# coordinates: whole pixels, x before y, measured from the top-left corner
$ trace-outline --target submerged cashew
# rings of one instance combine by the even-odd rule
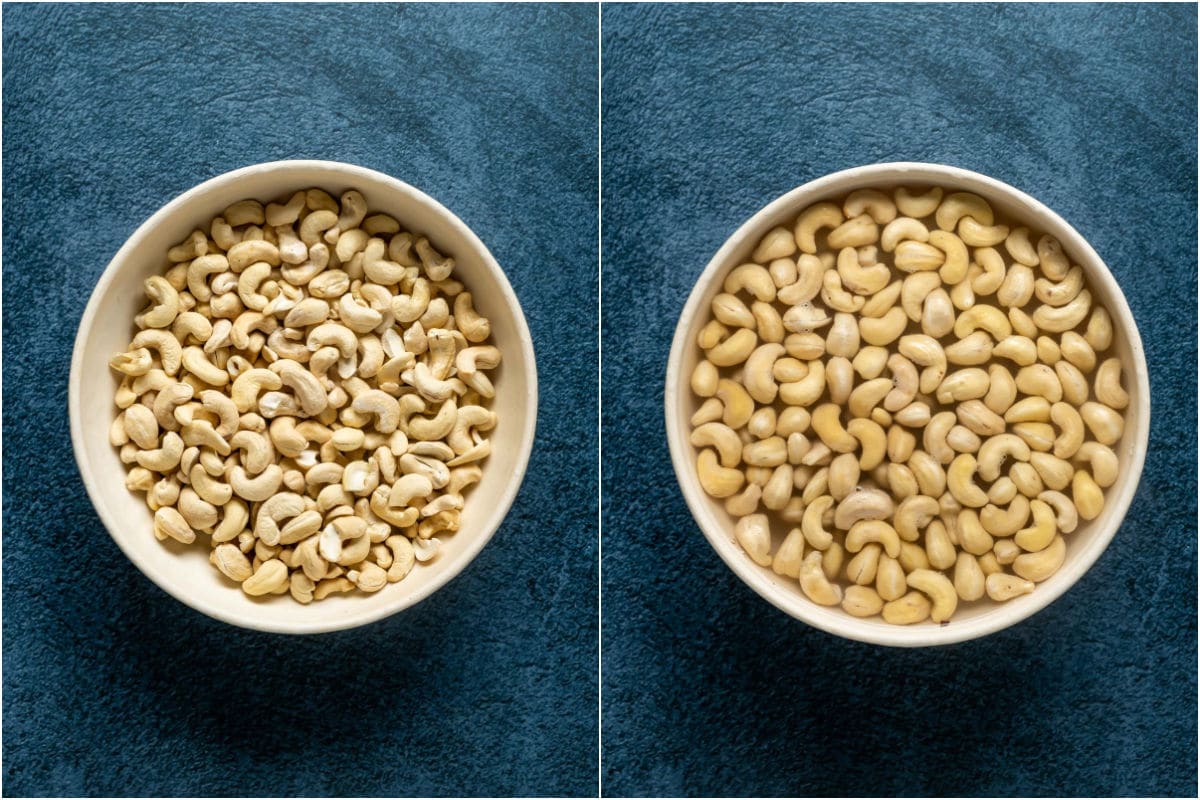
[[[902,186],[893,193],[861,189],[838,203],[817,203],[800,214],[793,229],[774,228],[757,245],[754,260],[729,272],[697,340],[705,354],[690,374],[691,389],[703,402],[691,417],[700,483],[738,520],[739,540],[752,558],[782,576],[799,578],[806,595],[860,617],[881,614],[888,623],[946,622],[962,600],[1008,600],[1058,570],[1066,553],[1062,535],[1103,512],[1104,489],[1117,481],[1119,460],[1113,448],[1124,434],[1123,409],[1129,405],[1117,358],[1096,358],[1112,345],[1112,320],[1090,294],[1082,268],[1072,266],[1057,241],[996,217],[984,197],[965,192],[914,192]],[[774,514],[791,527],[772,561],[769,527]],[[843,593],[838,578],[852,585]]]

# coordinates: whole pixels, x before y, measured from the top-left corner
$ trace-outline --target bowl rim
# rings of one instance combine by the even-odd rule
[[[505,273],[484,243],[460,218],[434,198],[406,182],[370,168],[337,161],[313,159],[287,159],[253,164],[218,174],[177,195],[140,224],[109,261],[95,285],[78,325],[72,353],[68,386],[68,411],[74,459],[91,503],[110,536],[139,571],[170,596],[205,615],[245,629],[282,634],[315,634],[354,628],[373,623],[416,605],[455,578],[475,559],[501,526],[524,480],[535,437],[538,409],[537,367],[530,330],[521,305]],[[156,227],[205,192],[254,176],[275,171],[297,171],[309,169],[337,172],[351,182],[357,179],[384,183],[445,220],[456,233],[478,252],[484,265],[496,277],[502,300],[514,315],[521,350],[528,367],[524,404],[529,411],[523,418],[515,470],[482,529],[459,556],[459,562],[447,567],[416,592],[396,595],[395,601],[364,613],[350,614],[320,622],[280,622],[267,615],[261,617],[229,611],[211,604],[205,593],[187,592],[155,572],[137,550],[127,545],[115,532],[120,526],[100,500],[103,494],[87,464],[83,435],[81,381],[85,344],[99,314],[102,297],[132,253]]]
[[[1074,586],[1104,552],[1123,523],[1141,478],[1148,442],[1151,400],[1145,354],[1136,322],[1122,290],[1105,262],[1077,230],[1053,210],[1019,189],[987,175],[954,166],[928,162],[881,162],[843,169],[811,180],[776,198],[747,219],[722,245],[698,276],[678,320],[668,360],[664,388],[664,408],[669,450],[676,478],[692,515],[710,544],[729,568],[762,598],[789,615],[830,634],[867,643],[896,647],[920,647],[953,644],[996,633],[1036,614]],[[993,612],[957,625],[880,626],[842,614],[836,616],[799,594],[780,592],[753,562],[731,543],[729,532],[718,526],[708,506],[709,500],[690,476],[690,444],[678,437],[680,393],[688,386],[679,369],[690,343],[689,322],[698,315],[703,294],[731,256],[769,218],[789,208],[799,211],[802,205],[822,200],[825,192],[845,193],[857,187],[842,184],[853,180],[862,188],[880,182],[899,182],[906,178],[894,173],[904,173],[915,182],[935,180],[951,183],[979,185],[1045,218],[1045,224],[1083,267],[1088,280],[1102,283],[1112,300],[1106,306],[1129,345],[1134,361],[1139,413],[1132,421],[1132,461],[1126,465],[1126,478],[1106,501],[1115,510],[1111,524],[1092,537],[1085,548],[1020,605],[999,604]]]

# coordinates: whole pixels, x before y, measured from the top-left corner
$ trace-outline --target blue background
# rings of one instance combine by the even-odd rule
[[[591,6],[4,6],[4,77],[4,792],[11,795],[392,795],[593,793],[597,777],[596,466],[596,9]],[[395,175],[438,198],[476,231],[504,267],[525,309],[539,362],[541,401],[537,438],[527,476],[509,518],[475,562],[435,596],[398,616],[355,631],[299,639],[248,632],[203,617],[154,588],[120,553],[91,509],[72,461],[65,392],[74,332],[93,285],[118,247],[148,215],[183,190],[227,170],[266,160],[308,157],[348,161]]]
[[[605,6],[603,13],[603,612],[603,772],[605,794],[1196,795],[1196,6],[1034,6]],[[793,620],[752,594],[714,554],[685,508],[670,465],[662,417],[662,381],[674,327],[693,282],[721,243],[753,212],[789,189],[827,173],[865,163],[900,160],[944,162],[983,172],[1025,190],[1059,212],[1089,240],[1115,273],[1139,323],[1150,371],[1153,419],[1145,471],[1128,519],[1096,567],[1060,600],[1028,621],[984,640],[933,650],[899,651],[840,640]]]

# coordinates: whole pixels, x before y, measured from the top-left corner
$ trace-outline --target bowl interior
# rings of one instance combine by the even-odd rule
[[[1035,200],[998,181],[965,170],[930,164],[881,164],[836,173],[796,189],[760,211],[725,243],[700,277],[686,305],[677,328],[666,379],[665,400],[669,442],[676,473],[692,513],[717,552],[738,575],[767,600],[788,613],[826,631],[858,640],[901,646],[943,644],[973,638],[1011,625],[1050,603],[1075,582],[1101,554],[1124,517],[1141,473],[1148,433],[1149,410],[1145,358],[1133,318],[1121,290],[1098,255],[1066,222]],[[1094,297],[1109,310],[1114,326],[1114,344],[1105,355],[1121,358],[1124,385],[1130,396],[1123,439],[1113,448],[1122,463],[1118,482],[1106,490],[1103,514],[1065,537],[1068,552],[1062,569],[1030,594],[1001,604],[986,600],[960,604],[952,620],[939,626],[929,622],[907,627],[889,625],[880,619],[856,619],[838,607],[822,607],[808,600],[796,581],[753,563],[732,536],[736,520],[700,488],[696,473],[695,452],[689,441],[691,417],[700,404],[691,392],[687,381],[700,356],[695,337],[710,317],[709,307],[729,269],[747,260],[763,234],[779,224],[790,228],[799,212],[816,201],[838,198],[857,188],[892,188],[900,184],[934,186],[974,192],[987,199],[1000,214],[1058,238],[1073,264],[1081,264]],[[776,548],[785,531],[773,530]]]
[[[479,552],[503,519],[523,478],[533,438],[537,404],[535,365],[529,331],[510,285],[486,248],[464,224],[432,199],[401,182],[370,170],[329,162],[280,162],[249,167],[208,181],[172,201],[143,225],[114,257],[93,293],[76,340],[69,391],[72,433],[77,461],[95,507],[117,543],[144,573],[175,597],[210,615],[246,627],[287,632],[318,632],[366,623],[412,605],[452,578]],[[117,411],[112,398],[119,382],[107,359],[126,348],[134,332],[133,317],[145,304],[142,281],[166,269],[165,250],[239,199],[252,198],[268,201],[311,187],[321,187],[335,196],[352,187],[364,194],[369,211],[392,214],[405,229],[426,235],[439,251],[456,258],[455,276],[473,293],[476,308],[492,322],[492,341],[503,351],[503,365],[493,373],[497,393],[492,405],[499,421],[490,435],[494,453],[483,463],[483,479],[467,493],[460,532],[442,538],[442,551],[433,563],[416,566],[404,580],[371,595],[353,593],[302,606],[285,596],[251,599],[207,563],[208,547],[157,541],[152,533],[152,516],[140,494],[133,494],[124,487],[125,466],[108,440],[108,428]]]

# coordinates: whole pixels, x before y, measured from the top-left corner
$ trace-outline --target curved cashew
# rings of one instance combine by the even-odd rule
[[[1111,319],[1106,309],[1102,306],[1096,306],[1093,310],[1088,322],[1085,335],[1086,342],[1097,353],[1105,351],[1111,345],[1113,336],[1113,328]]]
[[[725,292],[732,294],[745,290],[760,301],[769,303],[775,300],[776,294],[776,287],[767,269],[757,264],[747,263],[734,268],[725,279],[723,286]]]
[[[862,307],[860,314],[865,317],[881,317],[896,304],[901,295],[906,280],[897,280],[892,282],[871,297]]]
[[[860,263],[858,251],[848,246],[841,249],[837,258],[837,270],[846,289],[857,294],[864,295],[874,294],[888,285],[891,279],[891,270],[884,264],[864,265]]]
[[[191,487],[186,487],[181,490],[178,501],[178,509],[190,526],[195,529],[204,530],[212,528],[218,522],[218,513],[216,507],[204,500]]]
[[[746,360],[744,370],[744,384],[751,397],[760,403],[768,404],[773,403],[778,391],[778,387],[773,376],[773,367],[776,360],[785,354],[785,349],[783,345],[775,343],[767,343],[756,348]]]
[[[247,594],[253,596],[260,596],[272,593],[281,588],[287,586],[289,579],[289,571],[286,565],[281,560],[273,558],[262,563],[254,573],[241,584],[243,591]]]
[[[169,376],[175,376],[182,363],[183,348],[180,343],[170,331],[159,329],[147,329],[140,332],[133,337],[129,350],[132,352],[143,348],[156,351],[162,366],[162,371]]]
[[[251,478],[242,466],[234,466],[230,472],[228,480],[236,495],[252,502],[259,502],[267,499],[277,493],[283,477],[282,468],[276,464],[272,464],[256,477]]]
[[[1086,464],[1090,469],[1092,477],[1097,485],[1102,488],[1108,488],[1114,484],[1119,474],[1119,463],[1118,458],[1111,448],[1099,442],[1090,441],[1084,443],[1074,455],[1076,462]]]
[[[303,413],[308,416],[317,416],[328,406],[328,397],[320,382],[311,372],[295,361],[287,360],[278,360],[269,368],[278,375],[282,385],[292,389]]]
[[[968,602],[980,599],[983,595],[985,590],[985,577],[975,557],[965,552],[959,552],[956,562],[953,581],[956,592],[960,598]]]
[[[1035,294],[1042,303],[1051,306],[1062,306],[1075,299],[1080,293],[1084,285],[1084,278],[1082,270],[1079,266],[1073,266],[1062,280],[1056,283],[1046,278],[1038,278],[1035,283]]]
[[[824,272],[822,279],[821,297],[826,306],[837,311],[852,313],[859,313],[865,305],[865,298],[848,292],[842,287],[840,275],[835,269],[830,269]]]
[[[203,500],[216,506],[223,506],[231,500],[232,490],[228,484],[216,481],[205,469],[201,464],[195,464],[189,472],[190,485]]]
[[[281,538],[280,521],[298,516],[306,510],[304,498],[300,494],[288,493],[280,493],[270,497],[259,507],[254,528],[254,534],[265,544],[269,546],[279,545]]]
[[[973,477],[976,471],[977,463],[975,458],[970,454],[962,453],[953,460],[947,469],[947,487],[954,499],[964,506],[971,508],[980,508],[987,504],[988,500],[986,493],[973,482]]]
[[[449,434],[454,427],[458,414],[456,400],[452,397],[444,401],[434,417],[429,418],[418,415],[414,416],[409,420],[407,433],[413,439],[419,441],[433,441],[440,440]]]
[[[1006,307],[1023,307],[1029,302],[1034,292],[1035,282],[1033,270],[1026,266],[1017,264],[1010,267],[997,292],[997,302]]]
[[[720,456],[721,466],[728,468],[737,467],[741,462],[742,440],[734,430],[728,426],[717,422],[713,422],[699,426],[693,430],[690,439],[691,443],[698,448],[707,447],[714,447]]]
[[[1054,369],[1041,362],[1020,368],[1015,378],[1016,385],[1019,391],[1026,395],[1043,397],[1052,404],[1057,403],[1062,399],[1062,386]]]
[[[154,513],[153,529],[157,538],[161,540],[169,537],[184,544],[191,544],[195,539],[195,532],[176,508],[164,506],[157,509]]]
[[[882,611],[882,618],[891,625],[905,625],[918,623],[928,618],[930,613],[930,602],[923,593],[912,591],[895,600],[889,602],[884,605]]]
[[[947,435],[957,422],[954,412],[946,411],[933,415],[923,434],[923,445],[925,450],[941,465],[949,464],[954,458],[954,451],[947,442]]]
[[[841,209],[835,204],[828,202],[822,202],[813,205],[803,211],[797,219],[794,228],[794,237],[799,248],[803,253],[814,254],[818,251],[815,236],[818,231],[824,228],[834,229],[841,225],[845,218]]]
[[[186,273],[186,279],[188,290],[195,299],[201,303],[211,301],[213,293],[208,284],[209,275],[225,273],[230,270],[230,265],[225,255],[217,254],[209,254],[195,258],[188,267]]]
[[[1120,440],[1124,431],[1124,419],[1122,415],[1105,404],[1090,401],[1083,404],[1079,410],[1080,415],[1095,438],[1101,444],[1111,446]]]
[[[230,394],[239,412],[246,413],[257,407],[259,393],[264,390],[276,390],[282,387],[282,380],[277,374],[267,369],[259,368],[253,368],[240,374],[233,382]]]
[[[183,367],[194,376],[208,385],[217,386],[223,386],[229,382],[229,374],[209,361],[207,354],[199,346],[190,346],[183,349],[182,358]]]
[[[1055,490],[1061,490],[1067,486],[1076,472],[1074,467],[1067,461],[1053,456],[1048,453],[1034,451],[1031,455],[1030,462],[1046,485]]]
[[[893,520],[896,533],[904,540],[914,542],[919,539],[920,533],[940,511],[940,506],[935,498],[922,495],[913,495],[902,500],[895,512]]]
[[[882,402],[884,398],[893,388],[893,381],[886,378],[876,378],[867,381],[854,388],[850,393],[847,404],[852,417],[856,419],[869,417],[872,410]]]
[[[932,187],[923,194],[914,194],[909,188],[901,186],[895,190],[895,200],[900,213],[913,217],[920,218],[928,216],[934,213],[942,199],[943,191],[940,187]]]
[[[893,220],[897,214],[896,204],[883,192],[873,189],[860,189],[852,192],[847,197],[843,204],[843,209],[847,218],[866,214],[878,224],[885,225]]]
[[[826,269],[820,259],[813,255],[803,254],[797,259],[796,266],[797,277],[794,282],[780,288],[777,294],[778,300],[787,305],[798,305],[812,300],[821,292]]]
[[[993,306],[985,305],[975,305],[960,314],[954,325],[954,333],[959,339],[963,339],[977,330],[983,330],[990,334],[995,341],[999,342],[1012,334],[1012,326],[1007,316],[999,309]]]
[[[808,371],[804,378],[798,381],[781,383],[779,387],[779,397],[786,405],[806,407],[811,405],[824,393],[826,385],[825,365],[820,361],[807,362]]]
[[[715,498],[721,499],[729,497],[737,493],[742,487],[745,477],[742,471],[723,467],[718,464],[715,451],[708,449],[700,450],[697,460],[697,472],[699,480],[706,493]]]
[[[463,291],[456,296],[454,302],[454,314],[455,322],[458,328],[469,342],[477,344],[486,340],[490,334],[490,323],[486,318],[475,311],[471,293]]]
[[[894,251],[894,266],[902,272],[909,273],[938,270],[945,264],[946,254],[940,249],[932,244],[913,240],[904,240],[897,244]]]
[[[768,263],[778,259],[786,259],[793,255],[797,249],[795,239],[792,232],[782,227],[775,227],[762,237],[751,258],[758,263]]]
[[[957,607],[958,595],[954,585],[949,578],[940,572],[926,569],[917,569],[907,575],[907,585],[927,595],[932,603],[930,618],[934,623],[940,623],[950,619]]]
[[[866,519],[852,523],[845,539],[845,549],[850,552],[859,552],[867,542],[876,542],[881,546],[889,557],[896,558],[900,555],[900,539],[896,530],[888,523],[881,519]]]
[[[857,522],[863,520],[885,520],[893,515],[895,508],[892,498],[886,493],[880,490],[871,488],[863,488],[859,491],[853,492],[838,505],[835,512],[834,523],[838,529],[848,530]]]
[[[936,395],[938,402],[945,404],[950,404],[985,397],[990,387],[990,377],[987,372],[976,367],[962,369],[948,375],[937,388]]]
[[[1055,536],[1048,546],[1038,552],[1028,553],[1017,557],[1012,564],[1013,570],[1020,577],[1035,583],[1046,580],[1060,569],[1065,560],[1066,550],[1065,542],[1061,536]]]
[[[953,232],[963,217],[970,217],[980,225],[989,226],[994,225],[994,214],[989,204],[981,197],[973,193],[961,192],[955,192],[946,196],[938,207],[935,213],[935,221],[940,229]]]
[[[168,473],[180,463],[184,448],[184,443],[181,437],[173,431],[167,431],[163,437],[159,448],[141,450],[136,453],[135,459],[139,466],[161,473]]]
[[[1047,547],[1058,534],[1055,511],[1050,505],[1039,499],[1034,499],[1029,505],[1033,520],[1033,524],[1016,532],[1014,540],[1023,550],[1031,552],[1039,551]]]
[[[799,580],[802,590],[809,599],[821,605],[831,606],[839,604],[842,600],[842,591],[841,587],[830,582],[823,568],[823,554],[819,551],[814,551],[804,558],[799,570]]]
[[[1042,305],[1035,309],[1032,316],[1033,322],[1042,330],[1054,333],[1061,333],[1077,327],[1083,320],[1091,309],[1091,294],[1087,289],[1083,289],[1073,300],[1061,306]]]
[[[1055,513],[1054,521],[1059,531],[1065,534],[1073,532],[1078,524],[1078,512],[1075,505],[1067,496],[1060,492],[1051,490],[1046,490],[1037,495],[1037,499],[1051,508]]]
[[[859,319],[859,326],[862,339],[875,346],[883,346],[889,344],[899,338],[906,328],[909,321],[903,309],[894,306],[882,318],[873,318],[863,317]]]
[[[1098,400],[1109,408],[1119,410],[1126,408],[1129,403],[1129,396],[1121,386],[1121,361],[1117,358],[1113,357],[1102,362],[1097,370],[1095,380],[1095,393]]]
[[[326,346],[336,347],[342,359],[348,359],[354,356],[357,350],[357,338],[352,330],[338,323],[332,322],[325,322],[310,330],[305,344],[311,352]]]
[[[840,406],[833,403],[829,403],[819,406],[813,410],[811,417],[811,428],[830,449],[840,453],[846,453],[851,452],[857,448],[858,440],[846,431],[840,421]]]
[[[870,470],[882,463],[886,450],[886,435],[882,428],[879,424],[869,419],[856,418],[851,420],[846,427],[847,432],[857,440],[861,446],[859,465],[862,470]]]
[[[160,276],[152,276],[144,281],[144,292],[151,303],[149,307],[135,317],[135,323],[138,327],[155,328],[165,328],[171,325],[181,310],[179,293],[166,279]]]
[[[1024,526],[1029,517],[1030,511],[1030,503],[1023,494],[1015,494],[1009,502],[1006,510],[992,503],[985,506],[979,513],[980,524],[991,536],[1004,537],[1011,536]],[[1014,481],[1013,489],[1017,488]]]
[[[919,386],[919,378],[915,367],[912,362],[899,353],[894,353],[888,358],[887,367],[893,376],[894,387],[884,399],[884,409],[890,412],[898,411],[912,403]]]
[[[1027,421],[1014,424],[1012,430],[1017,435],[1033,449],[1043,452],[1049,452],[1054,447],[1055,432],[1052,426],[1044,422]]]
[[[929,232],[926,226],[917,219],[905,216],[896,218],[886,224],[880,236],[880,246],[886,252],[892,252],[901,241],[910,240],[924,243],[929,241]]]
[[[487,431],[495,427],[497,417],[494,413],[478,405],[467,405],[458,409],[456,418],[451,431],[446,437],[446,441],[455,453],[461,456],[476,446],[471,431]]]
[[[808,544],[819,551],[827,550],[833,542],[832,533],[824,529],[824,520],[834,505],[834,497],[827,495],[822,495],[808,504],[804,511],[801,521],[801,532]]]
[[[1028,461],[1031,454],[1029,446],[1019,437],[1014,434],[1005,433],[989,437],[981,446],[978,453],[978,472],[981,478],[986,481],[994,481],[999,477],[1001,468],[1008,459],[1015,459],[1019,461]]]
[[[750,514],[739,519],[735,527],[735,538],[751,559],[761,566],[770,566],[772,561],[770,552],[771,538],[769,523],[765,514]]]
[[[232,399],[224,393],[213,390],[205,390],[200,392],[200,398],[201,406],[216,416],[219,421],[215,431],[217,435],[223,438],[228,437],[238,430],[240,423],[239,411]]]
[[[247,430],[242,430],[233,434],[228,443],[231,450],[243,450],[242,464],[248,474],[255,475],[262,473],[274,460],[274,450],[271,439],[259,433]],[[280,418],[290,420],[294,431],[294,420],[290,418]],[[303,440],[300,451],[308,442]],[[281,449],[281,453],[285,456],[289,454]]]
[[[1080,517],[1086,520],[1093,520],[1103,511],[1104,499],[1103,492],[1087,471],[1079,470],[1074,475],[1071,480],[1073,501]]]

